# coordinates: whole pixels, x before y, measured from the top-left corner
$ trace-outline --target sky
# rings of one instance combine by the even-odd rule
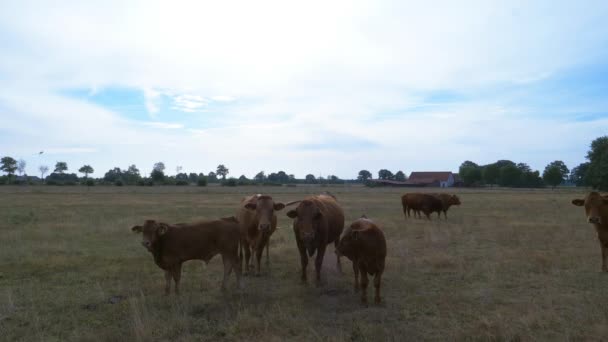
[[[0,1],[0,154],[27,161],[27,174],[38,175],[38,167],[66,160],[71,173],[85,164],[92,165],[98,178],[112,168],[135,164],[143,174],[149,174],[155,162],[165,162],[167,174],[174,174],[180,165],[183,172],[207,173],[224,163],[235,177],[283,171],[301,178],[310,173],[319,176],[335,175],[345,179],[356,178],[359,170],[424,171],[456,171],[465,159],[484,165],[503,158],[527,164],[541,171],[551,161],[562,160],[571,168],[584,161],[592,139],[608,134],[608,1],[470,1],[153,1],[20,1]]]

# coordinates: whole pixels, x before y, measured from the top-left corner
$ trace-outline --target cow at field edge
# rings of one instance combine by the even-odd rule
[[[587,222],[593,224],[597,232],[602,254],[602,271],[608,272],[608,196],[603,196],[596,192],[591,192],[583,199],[576,199],[572,200],[572,204],[579,206],[584,206],[587,218]]]
[[[238,222],[234,216],[217,220],[203,221],[189,224],[185,223],[173,225],[152,220],[146,220],[142,226],[135,226],[130,229],[138,233],[142,233],[142,245],[153,255],[155,264],[165,271],[165,294],[170,294],[171,278],[175,281],[175,293],[179,295],[179,287],[181,276],[182,263],[189,260],[202,260],[208,263],[216,254],[221,254],[224,267],[223,281],[221,287],[223,291],[226,286],[226,281],[232,270],[236,273],[237,288],[240,287],[240,270],[238,266],[238,250],[240,234]]]
[[[282,203],[275,203],[270,195],[259,195],[250,196],[242,199],[237,215],[240,226],[241,238],[241,244],[239,249],[240,269],[242,269],[243,255],[243,249],[245,252],[245,269],[247,274],[249,269],[251,254],[253,253],[256,258],[256,275],[260,275],[260,263],[264,247],[266,247],[266,263],[269,267],[269,241],[270,237],[275,231],[277,227],[277,218],[275,211],[281,210],[286,206]]]
[[[327,245],[334,242],[336,249],[344,226],[344,214],[342,209],[337,202],[334,196],[330,194],[323,194],[308,197],[303,200],[290,203],[286,205],[298,203],[298,207],[287,212],[287,216],[294,219],[293,226],[297,246],[300,254],[302,271],[301,278],[304,283],[307,279],[307,274],[308,256],[312,257],[316,252],[315,266],[317,287],[321,284],[321,268]],[[339,272],[341,272],[341,267],[340,258],[338,254],[337,259],[337,267]]]
[[[442,203],[442,209],[436,213],[438,213],[438,218],[440,218],[441,214],[441,212],[442,210],[443,211],[445,219],[447,220],[447,212],[452,205],[461,205],[460,199],[457,195],[442,193],[437,193],[439,194],[434,194]]]
[[[423,212],[430,221],[430,214],[434,212],[438,212],[442,211],[443,207],[441,200],[434,196],[430,194],[420,193],[405,193],[401,198],[404,215],[407,217],[409,217],[410,210],[414,210],[414,215],[418,214],[418,217],[421,217],[420,212]]]
[[[380,303],[381,299],[380,295],[381,279],[385,266],[385,260],[387,252],[385,236],[380,228],[371,220],[364,216],[353,222],[350,227],[346,228],[341,238],[337,248],[338,254],[343,255],[352,261],[355,278],[355,291],[359,291],[359,270],[361,273],[361,302],[367,303],[368,274],[374,276],[375,298],[375,303]]]

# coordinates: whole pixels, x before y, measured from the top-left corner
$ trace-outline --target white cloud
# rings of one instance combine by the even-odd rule
[[[144,125],[147,126],[155,128],[166,129],[178,129],[183,128],[185,127],[181,124],[175,123],[155,122],[145,122]]]
[[[201,96],[196,95],[184,94],[179,95],[175,95],[173,98],[173,109],[179,110],[185,112],[200,112],[203,108],[207,106],[209,101]]]
[[[161,92],[155,90],[151,88],[145,87],[143,91],[145,99],[145,105],[148,112],[151,117],[155,118],[160,109],[159,106]]]

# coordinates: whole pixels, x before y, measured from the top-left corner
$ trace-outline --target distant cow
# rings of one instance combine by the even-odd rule
[[[434,212],[439,212],[443,210],[443,206],[442,201],[438,198],[430,194],[420,193],[405,193],[401,198],[403,210],[404,215],[406,218],[410,216],[410,210],[413,210],[415,216],[417,214],[419,218],[422,211],[430,221],[430,214]]]
[[[275,203],[271,196],[257,194],[242,199],[237,213],[237,217],[240,225],[241,239],[241,243],[239,251],[240,266],[242,270],[243,254],[243,249],[245,252],[245,266],[246,272],[249,270],[250,260],[252,252],[256,255],[256,275],[260,275],[260,263],[264,247],[266,247],[266,264],[269,265],[269,241],[270,237],[275,231],[277,227],[277,217],[274,211],[282,210],[285,206],[283,203]]]
[[[374,275],[375,299],[375,303],[380,303],[381,299],[380,295],[381,279],[385,266],[385,261],[387,250],[385,237],[381,229],[372,221],[363,216],[352,223],[350,227],[346,228],[340,240],[338,247],[338,254],[346,256],[352,261],[355,278],[355,291],[359,291],[359,271],[361,271],[361,299],[363,303],[367,303],[368,274]]]
[[[587,218],[587,222],[593,224],[597,232],[602,254],[602,271],[608,272],[608,196],[603,196],[596,192],[591,192],[583,199],[576,199],[572,200],[572,204],[585,207],[585,211]]]
[[[171,276],[175,282],[175,293],[179,294],[182,263],[189,260],[202,260],[208,263],[216,254],[221,254],[224,267],[224,273],[221,288],[225,290],[227,278],[234,268],[236,274],[237,286],[240,287],[240,271],[238,267],[239,224],[235,217],[187,224],[184,223],[173,225],[152,220],[146,220],[143,226],[135,226],[130,229],[138,233],[143,233],[142,245],[153,255],[154,261],[161,269],[165,270],[165,294],[170,294]]]
[[[333,195],[327,194],[307,197],[303,200],[290,203],[286,205],[289,205],[298,203],[298,207],[287,212],[287,216],[294,219],[293,226],[296,242],[300,254],[302,271],[301,278],[304,283],[307,279],[307,272],[308,256],[312,257],[316,253],[315,266],[317,287],[321,284],[321,279],[320,274],[326,246],[334,242],[336,249],[344,226],[344,214],[342,209]],[[341,272],[340,256],[337,256],[337,268]]]
[[[445,219],[447,220],[447,212],[452,205],[460,205],[461,203],[459,197],[455,195],[443,193],[437,193],[439,194],[434,194],[442,203],[442,210],[437,212],[438,214],[439,219],[441,215],[441,211],[443,211]]]

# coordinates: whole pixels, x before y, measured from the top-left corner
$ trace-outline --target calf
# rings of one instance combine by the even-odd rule
[[[245,252],[245,258],[246,272],[249,270],[250,260],[252,252],[256,255],[256,275],[260,275],[260,263],[264,247],[266,247],[266,264],[269,265],[269,241],[270,237],[275,231],[277,227],[277,217],[274,211],[282,210],[285,206],[283,203],[274,202],[271,196],[263,195],[258,195],[260,194],[243,198],[237,212],[237,216],[240,226],[241,242],[239,250],[240,269],[242,269],[243,255],[243,249]]]
[[[301,278],[303,282],[307,282],[307,272],[308,256],[312,257],[316,252],[315,266],[317,287],[321,285],[321,279],[320,274],[326,246],[334,242],[336,249],[344,226],[344,214],[342,209],[333,195],[322,194],[317,196],[310,196],[303,200],[290,203],[288,205],[299,203],[296,208],[287,212],[287,216],[294,219],[293,226],[297,246],[300,254],[302,271]],[[337,267],[339,272],[341,272],[340,256],[337,256]]]
[[[359,271],[361,271],[361,302],[367,303],[368,274],[374,275],[375,299],[376,304],[381,302],[380,291],[381,279],[385,266],[385,260],[387,251],[385,238],[383,233],[375,223],[363,216],[361,218],[353,222],[350,227],[346,228],[340,240],[337,250],[339,255],[343,255],[352,261],[355,278],[355,291],[359,291]]]
[[[587,222],[593,224],[596,230],[602,254],[602,272],[608,272],[608,196],[603,196],[596,192],[591,192],[583,199],[575,199],[571,202],[576,206],[584,206],[587,218]]]
[[[442,207],[440,211],[437,211],[438,217],[439,219],[441,215],[441,211],[443,211],[445,219],[447,220],[447,212],[452,205],[459,205],[461,204],[460,200],[458,196],[444,193],[433,194],[442,202]]]
[[[142,226],[136,225],[130,229],[138,233],[142,233],[142,245],[153,255],[155,264],[165,271],[165,294],[170,294],[171,278],[175,281],[175,293],[179,294],[182,263],[189,260],[202,260],[208,263],[216,254],[221,254],[224,267],[223,279],[221,289],[225,290],[227,278],[234,268],[236,275],[237,285],[240,289],[240,270],[238,266],[239,224],[235,217],[187,224],[184,223],[173,225],[152,220],[146,220]]]

